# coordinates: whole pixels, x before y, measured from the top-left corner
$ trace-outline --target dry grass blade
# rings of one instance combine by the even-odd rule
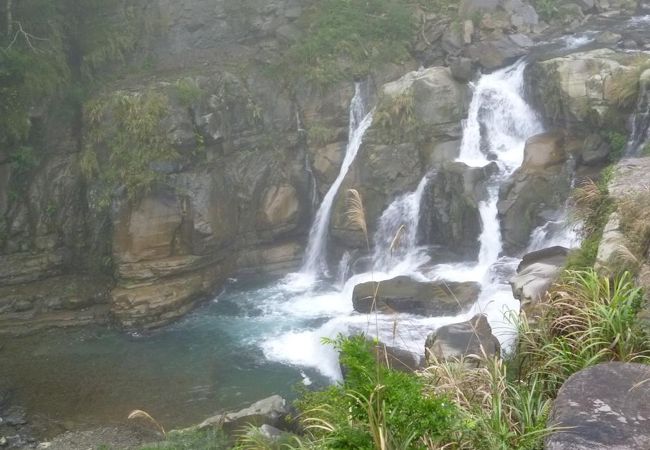
[[[149,414],[145,411],[136,409],[130,412],[128,416],[129,420],[139,419],[143,419],[153,425],[166,437],[166,433],[164,427],[156,420]]]
[[[366,240],[367,246],[369,250],[369,241],[365,211],[362,198],[359,192],[355,189],[348,189],[346,203],[346,215],[348,224],[362,231]]]
[[[401,241],[401,237],[403,234],[405,229],[405,225],[403,223],[398,229],[390,245],[390,252],[392,256],[394,249],[398,247]]]

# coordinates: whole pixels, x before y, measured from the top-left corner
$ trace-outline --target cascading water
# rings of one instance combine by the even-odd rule
[[[407,270],[408,266],[414,270],[426,261],[426,256],[417,254],[417,235],[420,218],[420,208],[424,191],[432,175],[427,174],[422,179],[414,192],[404,194],[392,202],[383,213],[380,218],[378,227],[373,240],[375,248],[373,259],[373,269],[382,272],[387,272],[402,264],[401,270]]]
[[[366,131],[372,123],[372,112],[367,114],[362,83],[356,83],[354,96],[351,102],[349,117],[349,138],[344,158],[339,174],[324,197],[322,202],[317,212],[309,234],[309,239],[302,267],[300,272],[314,277],[324,274],[328,274],[328,267],[326,259],[328,232],[333,204],[340,187],[351,165],[356,157]]]
[[[525,68],[525,61],[519,61],[514,65],[481,77],[473,87],[474,92],[464,129],[460,155],[457,160],[470,166],[481,167],[489,164],[492,160],[497,163],[498,171],[492,178],[487,187],[487,198],[479,203],[479,211],[482,223],[482,232],[479,238],[480,246],[478,262],[476,264],[443,266],[437,272],[438,276],[446,279],[483,281],[493,264],[497,262],[502,248],[501,236],[497,205],[500,187],[522,163],[525,143],[528,138],[541,132],[543,128],[536,114],[523,98],[523,75]]]
[[[636,107],[635,112],[631,117],[631,129],[630,138],[626,147],[626,156],[638,156],[641,152],[647,142],[650,142],[650,95],[649,82],[641,83],[641,87]]]

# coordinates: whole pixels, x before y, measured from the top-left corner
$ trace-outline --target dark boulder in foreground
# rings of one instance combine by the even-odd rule
[[[485,315],[477,314],[469,320],[464,322],[443,326],[428,336],[425,345],[425,356],[428,364],[438,362],[458,360],[473,366],[480,366],[480,359],[487,357],[500,356],[500,343],[494,335]]]
[[[549,420],[549,425],[567,428],[549,435],[545,443],[545,450],[646,450],[650,448],[650,366],[632,363],[609,362],[597,365],[580,371],[571,376],[561,388],[555,401]]]
[[[363,313],[369,313],[373,311],[407,313],[428,316],[456,315],[475,302],[480,292],[480,284],[472,282],[446,282],[442,281],[426,282],[418,281],[406,276],[400,276],[395,278],[379,282],[366,282],[355,286],[352,300],[355,311]]]

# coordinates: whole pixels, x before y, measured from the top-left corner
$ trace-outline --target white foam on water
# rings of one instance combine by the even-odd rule
[[[486,314],[495,334],[507,350],[514,337],[514,329],[507,317],[518,311],[519,305],[512,295],[508,280],[515,270],[518,260],[501,256],[502,244],[497,207],[499,188],[521,164],[526,139],[544,130],[535,113],[523,99],[523,80],[524,62],[518,62],[510,67],[482,76],[473,87],[474,94],[465,123],[459,160],[471,166],[481,167],[496,161],[497,169],[487,186],[487,196],[479,205],[482,227],[478,261],[467,264],[445,264],[426,268],[430,259],[425,249],[417,245],[417,233],[422,197],[429,179],[425,176],[414,191],[397,197],[386,209],[379,220],[372,271],[351,276],[340,289],[318,282],[318,270],[294,274],[284,279],[277,287],[287,293],[285,301],[263,300],[267,313],[294,320],[291,326],[264,336],[259,343],[267,359],[301,367],[313,368],[332,380],[341,379],[337,352],[329,345],[323,345],[322,338],[334,338],[340,333],[364,332],[377,337],[388,345],[395,345],[423,356],[426,336],[440,326],[467,320],[477,313]],[[355,285],[367,281],[380,281],[404,274],[420,281],[442,279],[452,281],[476,281],[482,283],[482,291],[476,303],[470,309],[455,316],[441,317],[426,317],[403,314],[359,314],[352,310],[352,294]],[[403,240],[396,252],[388,251],[394,236],[401,225],[405,226]]]

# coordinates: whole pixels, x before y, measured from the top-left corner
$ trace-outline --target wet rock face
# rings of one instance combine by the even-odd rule
[[[597,365],[580,371],[571,376],[562,386],[553,405],[548,425],[567,428],[552,434],[546,439],[544,448],[548,450],[578,450],[605,449],[638,450],[650,448],[650,405],[647,400],[650,394],[647,381],[650,377],[650,367],[641,364],[612,362]]]
[[[367,223],[372,232],[382,212],[397,195],[414,190],[429,168],[429,162],[423,162],[423,158],[434,163],[453,159],[457,153],[456,141],[461,135],[461,121],[465,114],[468,97],[468,89],[466,85],[455,80],[449,68],[443,67],[434,67],[408,73],[397,80],[386,84],[381,89],[378,109],[375,114],[373,124],[367,132],[357,157],[344,181],[341,192],[348,188],[356,188],[363,195]],[[364,246],[365,241],[361,235],[350,228],[346,218],[345,195],[339,195],[334,207],[331,224],[331,236],[348,246]],[[398,118],[393,116],[404,102],[412,106]],[[404,121],[411,125],[400,126],[395,122]]]
[[[493,334],[490,326],[485,315],[480,314],[467,321],[441,327],[427,337],[425,344],[425,358],[429,364],[447,361],[462,361],[471,366],[479,366],[481,358],[499,356],[500,352],[500,345],[498,340]]]
[[[474,259],[478,256],[479,248],[479,237],[482,229],[478,203],[486,195],[485,184],[495,167],[474,168],[459,162],[446,162],[439,167],[431,177],[426,194],[423,201],[423,209],[420,222],[420,230],[426,241],[437,245],[466,259]]]
[[[544,212],[559,210],[566,200],[570,187],[570,175],[566,163],[568,156],[566,150],[564,134],[559,132],[550,132],[531,137],[526,143],[524,154],[524,161],[521,167],[514,172],[510,184],[501,189],[498,210],[502,225],[502,235],[505,251],[509,254],[516,254],[526,248],[531,233],[534,228],[545,223]]]
[[[405,276],[401,276],[380,282],[368,282],[359,284],[354,288],[352,301],[355,311],[363,313],[370,313],[375,311],[390,312],[398,312],[428,316],[456,315],[475,302],[480,292],[480,284],[472,282],[420,282]]]

